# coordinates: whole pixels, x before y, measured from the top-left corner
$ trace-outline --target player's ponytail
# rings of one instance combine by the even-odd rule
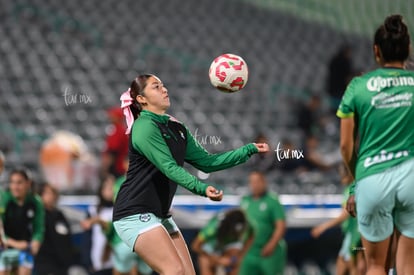
[[[387,17],[384,22],[377,30],[374,37],[374,44],[380,48],[382,57],[385,62],[395,61],[399,61],[403,62],[407,60],[409,56],[410,48],[410,38],[407,26],[403,21],[403,16],[396,14]]]
[[[134,120],[138,118],[142,110],[142,106],[137,100],[138,95],[144,96],[144,90],[147,84],[147,79],[153,75],[148,74],[140,75],[132,81],[129,89],[121,95],[120,99],[121,101],[121,107],[126,118],[127,126],[126,134],[130,133]]]

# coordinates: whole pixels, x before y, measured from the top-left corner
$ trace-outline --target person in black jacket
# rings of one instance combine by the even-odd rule
[[[35,259],[35,274],[42,275],[64,275],[68,274],[68,270],[74,259],[74,252],[71,237],[71,232],[69,224],[67,220],[63,214],[56,206],[59,194],[57,190],[50,184],[44,184],[40,187],[39,194],[42,199],[45,209],[45,228],[44,241]]]

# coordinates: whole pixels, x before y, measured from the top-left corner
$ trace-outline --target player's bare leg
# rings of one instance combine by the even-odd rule
[[[171,234],[171,237],[180,257],[184,265],[185,275],[196,275],[195,272],[194,267],[188,248],[184,239],[180,231],[175,233]]]
[[[185,272],[184,264],[171,237],[163,226],[159,226],[141,234],[137,239],[134,245],[135,251],[152,269],[162,275],[186,275]]]
[[[397,271],[398,275],[407,275],[414,274],[414,240],[413,238],[409,238],[403,235],[402,234],[399,238],[397,249],[396,259]]]
[[[32,270],[30,268],[24,267],[19,267],[17,270],[17,274],[20,275],[30,275],[32,274]]]
[[[388,251],[390,243],[391,236],[383,241],[377,242],[368,242],[365,238],[361,237],[362,242],[365,249],[365,254],[367,266],[367,275],[386,275],[386,271],[385,269]]]
[[[347,275],[350,270],[350,265],[349,261],[346,261],[343,257],[339,256],[338,255],[336,262],[336,274],[339,275]]]

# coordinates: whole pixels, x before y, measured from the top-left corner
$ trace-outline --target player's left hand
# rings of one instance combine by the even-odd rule
[[[356,217],[356,206],[355,197],[354,195],[350,195],[346,203],[346,209],[348,212],[352,217]]]
[[[221,190],[219,190],[212,186],[208,186],[206,191],[206,195],[210,200],[215,201],[221,201],[223,197],[223,191]]]
[[[259,153],[265,153],[269,151],[270,149],[268,144],[266,143],[254,143],[254,144],[258,150]]]

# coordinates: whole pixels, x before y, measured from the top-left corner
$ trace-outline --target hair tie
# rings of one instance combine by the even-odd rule
[[[133,100],[130,94],[130,88],[122,94],[120,98],[121,102],[121,108],[126,119],[127,127],[125,134],[130,134],[131,130],[134,120],[135,120],[132,112],[129,106],[133,104]]]

